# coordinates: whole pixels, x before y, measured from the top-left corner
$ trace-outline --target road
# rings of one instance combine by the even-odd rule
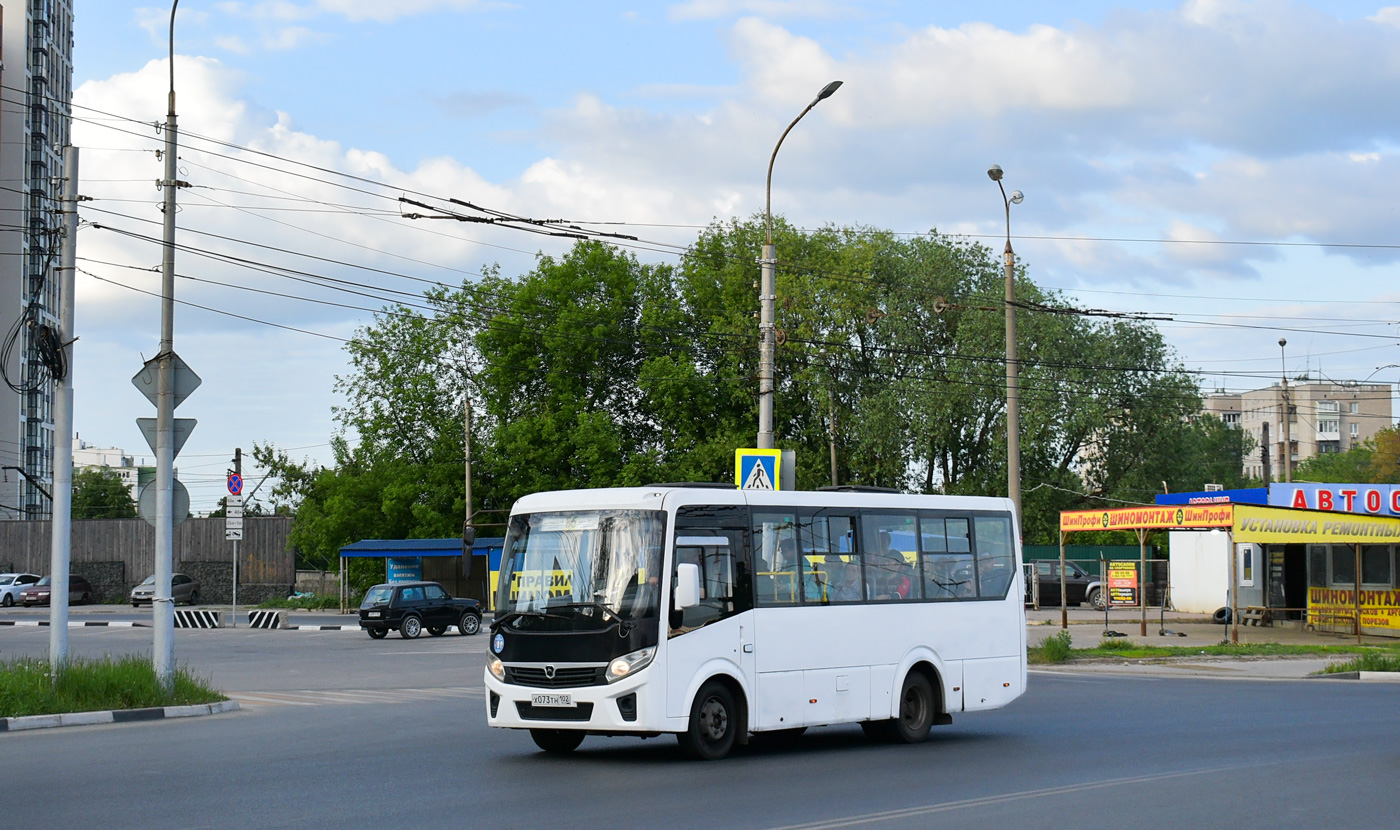
[[[556,759],[538,753],[526,735],[485,729],[480,679],[485,636],[373,641],[352,633],[181,631],[178,656],[245,701],[241,713],[199,719],[0,734],[0,785],[9,826],[208,827],[378,827],[515,826],[716,828],[1121,827],[1376,827],[1390,822],[1400,740],[1396,685],[1334,681],[1259,681],[1034,674],[1026,696],[999,712],[960,716],[919,746],[871,745],[854,726],[813,730],[792,746],[761,742],[724,762],[683,762],[672,739],[588,739],[574,756]],[[69,640],[78,654],[139,650],[150,634],[139,629],[78,629]],[[46,631],[0,630],[0,656],[43,652]]]

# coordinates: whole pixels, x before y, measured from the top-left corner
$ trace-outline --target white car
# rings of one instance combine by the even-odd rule
[[[7,607],[15,605],[20,599],[20,592],[25,588],[39,581],[40,577],[34,574],[20,573],[2,573],[0,577],[0,605]]]

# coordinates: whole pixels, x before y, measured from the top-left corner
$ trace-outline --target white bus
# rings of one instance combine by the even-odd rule
[[[1002,707],[1023,693],[1026,685],[1026,650],[1020,544],[1011,503],[1007,499],[842,491],[744,491],[716,485],[656,485],[647,487],[546,492],[521,498],[513,508],[502,554],[485,677],[489,726],[528,730],[540,749],[564,754],[578,747],[586,735],[677,735],[682,750],[692,758],[719,759],[754,733],[783,732],[794,736],[809,727],[858,722],[872,738],[921,742],[934,724],[950,724],[952,714]]]

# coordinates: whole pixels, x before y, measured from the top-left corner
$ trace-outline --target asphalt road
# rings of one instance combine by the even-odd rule
[[[682,761],[671,738],[649,740],[589,738],[575,755],[561,759],[538,754],[527,735],[485,729],[480,679],[485,636],[374,640],[348,633],[181,631],[177,656],[244,700],[242,712],[192,720],[60,729],[0,735],[0,793],[8,826],[201,827],[414,827],[507,826],[716,828],[962,827],[1373,827],[1390,825],[1400,753],[1397,685],[1331,681],[1258,681],[1033,674],[1028,694],[1004,710],[960,717],[919,746],[871,745],[854,726],[813,730],[792,746],[761,742],[717,764]],[[76,654],[148,649],[148,630],[80,629],[69,639]],[[47,631],[0,630],[0,656],[44,651]]]

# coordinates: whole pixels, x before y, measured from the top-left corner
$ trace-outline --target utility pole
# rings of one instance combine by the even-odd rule
[[[1004,174],[1002,168],[995,164],[988,169],[988,177],[997,183],[1003,197],[1006,221],[1006,242],[1004,252],[1005,329],[1005,374],[1007,417],[1008,495],[1013,505],[1019,535],[1023,535],[1022,518],[1020,451],[1019,369],[1018,365],[1014,289],[1014,255],[1010,231],[1010,208],[1012,204],[1021,204],[1025,195],[1017,189],[1008,196],[1002,183]]]
[[[173,563],[173,483],[175,384],[175,355],[173,351],[174,283],[174,260],[176,225],[176,192],[178,188],[176,103],[174,80],[173,32],[178,0],[173,1],[170,22],[170,83],[165,131],[163,194],[163,231],[161,337],[158,355],[158,372],[156,438],[156,464],[155,581],[152,605],[153,646],[152,661],[157,680],[167,690],[172,689],[174,680],[174,614],[171,586]]]
[[[233,543],[232,592],[232,600],[231,627],[237,627],[238,586],[239,578],[239,541],[234,538]],[[234,461],[234,472],[242,482],[242,448],[235,448]],[[225,513],[227,517],[230,512],[227,506],[235,499],[234,495],[230,494],[226,499],[226,506]],[[242,506],[242,498],[241,494],[237,496],[241,512]]]
[[[1282,465],[1286,483],[1291,483],[1292,466],[1291,453],[1291,426],[1290,421],[1291,415],[1286,370],[1286,359],[1284,349],[1286,342],[1286,338],[1280,338],[1278,342],[1281,350],[1281,367],[1283,414],[1283,452],[1284,456]]]
[[[55,400],[55,441],[53,451],[53,489],[51,497],[51,581],[49,626],[50,630],[50,664],[55,676],[66,663],[68,647],[68,606],[71,552],[72,443],[73,437],[73,390],[72,386],[75,301],[74,296],[76,248],[79,157],[78,148],[68,145],[64,150],[64,174],[61,211],[63,228],[58,279],[60,308],[59,333],[65,371],[56,379]]]

